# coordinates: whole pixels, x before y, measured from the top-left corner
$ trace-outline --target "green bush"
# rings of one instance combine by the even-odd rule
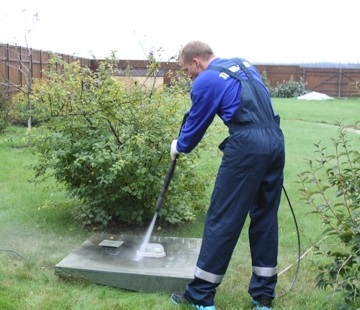
[[[38,126],[48,119],[48,112],[47,108],[46,103],[38,100],[33,100],[34,94],[38,93],[38,88],[42,88],[42,84],[46,83],[46,80],[40,79],[33,79],[30,86],[24,86],[24,89],[15,93],[12,97],[11,104],[11,108],[8,115],[10,123],[13,125],[22,126],[28,126],[30,117],[31,121],[31,126]],[[36,112],[36,116],[32,113]],[[31,90],[26,88],[31,87]],[[34,101],[36,103],[34,106]]]
[[[276,87],[270,87],[270,92],[272,97],[277,98],[292,98],[300,96],[306,94],[307,92],[306,90],[307,82],[303,81],[302,77],[300,77],[300,81],[298,82],[294,80],[293,76],[292,75],[289,81],[284,81],[281,83],[278,82]]]
[[[324,236],[330,236],[335,239],[335,243],[329,251],[318,248],[318,253],[326,255],[330,263],[319,265],[319,273],[317,277],[317,286],[324,289],[330,287],[343,294],[345,303],[341,309],[357,309],[360,305],[360,155],[359,151],[351,146],[347,128],[340,123],[338,137],[333,139],[334,147],[333,153],[322,147],[320,143],[316,145],[317,160],[308,160],[310,169],[299,175],[303,187],[302,191],[305,201],[313,207],[313,212],[320,217],[325,227]]]
[[[356,96],[360,96],[360,81],[354,80],[356,81],[352,81],[349,85],[350,89],[354,90],[355,91],[354,95]]]
[[[3,132],[8,125],[9,120],[8,115],[9,113],[10,99],[7,94],[5,88],[0,83],[0,134]]]
[[[270,90],[271,86],[271,82],[267,75],[266,71],[263,71],[261,75],[261,78],[265,86]]]
[[[170,161],[170,142],[177,136],[184,111],[184,96],[175,96],[168,92],[153,88],[145,88],[129,76],[125,80],[113,77],[117,70],[117,62],[113,56],[101,62],[98,70],[94,72],[87,68],[82,68],[76,61],[68,64],[55,57],[50,61],[63,67],[61,72],[55,69],[48,72],[47,82],[35,88],[32,97],[34,107],[42,106],[42,110],[33,110],[34,118],[48,120],[43,124],[44,133],[33,141],[40,160],[34,165],[36,182],[52,174],[59,183],[63,184],[72,197],[77,198],[81,203],[76,212],[76,218],[83,224],[104,228],[111,223],[141,224],[146,223],[153,216],[156,202]],[[159,215],[160,220],[173,224],[194,219],[195,210],[204,210],[205,188],[207,184],[197,176],[194,170],[194,160],[199,155],[196,149],[191,155],[180,156],[175,173],[167,194],[165,204]]]
[[[190,93],[192,86],[192,82],[190,78],[184,71],[180,70],[179,70],[175,72],[169,72],[168,75],[170,77],[172,86],[166,90],[174,94],[176,93],[179,94],[186,94]]]

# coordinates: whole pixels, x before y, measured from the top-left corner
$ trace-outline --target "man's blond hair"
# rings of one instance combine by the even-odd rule
[[[207,44],[203,42],[199,41],[192,41],[183,46],[183,47],[180,51],[179,55],[178,60],[183,62],[186,63],[190,63],[193,59],[194,58],[199,58],[205,60],[207,60],[214,56],[214,54],[210,46]]]

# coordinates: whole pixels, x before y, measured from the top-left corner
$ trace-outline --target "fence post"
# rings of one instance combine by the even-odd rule
[[[10,64],[9,60],[10,62],[9,55],[9,44],[7,44],[6,47],[6,61],[7,65],[6,76],[6,80],[9,81],[10,79],[10,67],[9,62]],[[11,93],[11,89],[9,83],[7,83],[7,94],[9,97]]]
[[[39,53],[39,59],[40,75],[41,80],[43,77],[43,69],[42,54],[42,50],[40,50]]]
[[[23,84],[23,71],[22,69],[23,65],[22,48],[20,45],[17,49],[18,57],[18,70],[19,68],[18,72],[20,73],[20,85],[22,88]]]
[[[31,80],[32,79],[34,75],[33,66],[34,66],[33,59],[33,49],[31,48],[29,49],[30,55],[29,54],[30,58],[30,82]]]
[[[304,66],[302,69],[302,77],[304,84],[306,81],[306,70]]]
[[[342,80],[342,70],[340,67],[338,77],[338,98],[342,97],[341,96]]]

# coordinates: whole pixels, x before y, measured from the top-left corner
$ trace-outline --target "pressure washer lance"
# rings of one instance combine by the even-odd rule
[[[158,198],[156,203],[155,212],[151,223],[144,238],[138,251],[137,251],[135,260],[140,260],[143,256],[148,256],[147,249],[149,242],[155,223],[157,217],[163,205],[165,198],[166,193],[173,176],[175,170],[178,154],[175,159],[172,159],[170,164],[167,170],[165,179]],[[180,128],[178,136],[180,136],[181,131],[187,119],[189,112],[185,112]],[[149,249],[153,249],[153,248],[157,249],[159,247],[149,247]]]

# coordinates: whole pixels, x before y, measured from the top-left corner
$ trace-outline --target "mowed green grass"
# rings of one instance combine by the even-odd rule
[[[72,216],[72,203],[61,189],[53,189],[54,181],[50,180],[45,184],[35,186],[27,181],[32,177],[32,171],[27,167],[37,160],[30,148],[26,148],[26,128],[9,128],[5,135],[0,135],[0,260],[1,267],[0,278],[0,309],[60,309],[177,309],[169,301],[169,292],[151,293],[139,293],[77,280],[62,280],[54,275],[54,266],[93,234],[78,227]],[[299,226],[301,241],[301,254],[304,254],[294,287],[289,291],[295,278],[298,254],[297,234],[288,201],[283,194],[279,213],[280,237],[279,269],[280,273],[277,294],[282,297],[274,300],[274,309],[336,309],[336,304],[342,299],[328,291],[315,289],[317,266],[324,258],[315,255],[312,246],[316,244],[331,246],[330,239],[323,240],[322,233],[323,227],[319,218],[311,214],[311,209],[301,201],[300,188],[298,174],[307,169],[306,159],[313,158],[315,149],[314,144],[321,141],[331,150],[331,139],[337,135],[336,122],[341,121],[351,126],[360,119],[359,111],[360,99],[339,99],[328,101],[302,101],[294,99],[274,99],[274,108],[281,116],[281,124],[286,140],[286,151],[285,186]],[[217,310],[252,309],[247,291],[251,268],[250,254],[247,239],[247,223],[246,223],[224,281],[218,289],[216,300]],[[199,214],[195,222],[173,230],[162,230],[155,226],[154,234],[188,237],[201,237],[205,214]],[[216,171],[221,159],[221,153],[214,147],[202,151],[198,164],[199,173],[205,169],[215,178]],[[204,138],[214,140],[218,144],[226,135],[226,128],[219,126],[221,122],[217,121]],[[349,131],[353,146],[360,146],[359,135]],[[207,192],[211,195],[211,186]],[[49,186],[48,192],[43,190]]]

